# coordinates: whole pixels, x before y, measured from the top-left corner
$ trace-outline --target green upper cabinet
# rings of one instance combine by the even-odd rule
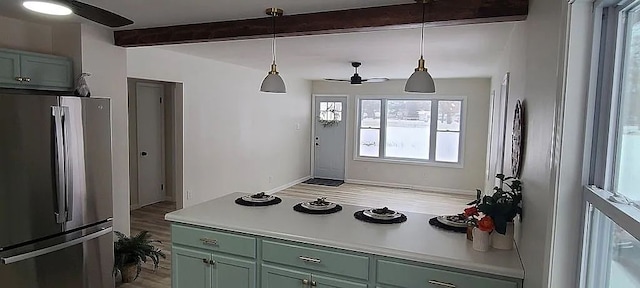
[[[0,88],[15,88],[60,91],[68,91],[72,90],[73,84],[73,66],[71,60],[64,57],[5,49],[0,49]]]
[[[172,288],[210,288],[212,279],[212,270],[210,265],[211,255],[210,253],[173,246],[172,249]]]
[[[18,80],[20,76],[20,54],[0,50],[0,86],[4,87],[14,85],[19,85],[22,83]]]
[[[226,288],[230,287],[237,288],[256,288],[256,262],[253,260],[244,260],[239,258],[223,256],[214,254],[212,258],[213,262],[212,267],[213,271],[212,278],[212,288]]]
[[[22,55],[20,63],[21,71],[21,77],[27,81],[28,79],[28,85],[40,87],[65,88],[65,90],[69,90],[73,86],[72,71],[72,66],[70,61],[65,58],[50,56],[42,56]]]

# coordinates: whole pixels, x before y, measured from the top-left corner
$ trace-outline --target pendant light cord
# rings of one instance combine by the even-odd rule
[[[276,62],[276,25],[275,21],[276,23],[275,17],[276,19],[276,14],[272,15],[272,19],[273,35],[272,44],[272,48],[273,64],[277,63]]]
[[[421,58],[423,58],[424,50],[424,40],[425,16],[425,4],[423,1],[422,6],[422,19],[421,26],[422,24],[421,33],[421,43],[420,50]]]

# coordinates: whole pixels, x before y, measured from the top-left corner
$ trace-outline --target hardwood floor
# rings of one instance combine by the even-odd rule
[[[344,204],[356,205],[374,208],[387,207],[394,210],[437,215],[452,214],[456,214],[461,213],[468,203],[474,200],[473,196],[447,194],[406,189],[353,184],[346,183],[337,187],[333,187],[305,184],[299,184],[284,190],[276,193],[277,195],[295,197],[310,200],[314,200],[319,197],[327,197],[328,201]]]
[[[171,287],[171,248],[170,223],[164,220],[164,215],[177,209],[174,202],[161,202],[131,211],[131,234],[134,235],[144,230],[150,231],[152,239],[159,240],[163,243],[155,243],[166,255],[167,259],[161,259],[159,268],[154,272],[152,263],[143,264],[143,268],[138,279],[132,283],[115,285],[124,288],[167,288]]]
[[[401,211],[440,215],[441,214],[455,214],[460,213],[467,203],[473,200],[473,196],[453,195],[404,189],[351,184],[346,183],[338,187],[333,187],[305,184],[299,184],[276,193],[280,196],[296,197],[308,200],[314,200],[318,197],[327,197],[327,200],[339,203],[371,207],[381,207],[386,206],[392,209]],[[143,270],[138,279],[133,283],[116,285],[122,288],[171,288],[171,251],[170,224],[164,220],[164,215],[175,210],[175,203],[167,202],[162,202],[131,211],[131,233],[135,234],[143,230],[149,230],[154,238],[163,242],[157,245],[167,254],[167,259],[162,259],[158,271],[153,271],[151,263],[143,264]]]

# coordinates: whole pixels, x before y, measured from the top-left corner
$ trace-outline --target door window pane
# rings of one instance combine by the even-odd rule
[[[459,148],[460,132],[437,132],[436,151],[436,161],[456,163],[458,162],[459,152]]]
[[[586,280],[587,288],[635,288],[640,287],[640,242],[597,209],[594,209],[591,221],[591,228],[589,241]]]
[[[460,131],[462,101],[438,101],[438,118],[437,127],[438,131]]]
[[[420,159],[425,160],[429,160],[430,130],[431,101],[419,100],[387,100],[385,151],[386,157],[399,158]]]
[[[361,129],[360,132],[359,155],[366,157],[379,157],[379,151],[380,133],[380,129]]]
[[[640,188],[636,183],[640,169],[640,12],[640,8],[635,8],[628,13],[627,22],[626,47],[625,58],[623,59],[624,71],[622,74],[622,93],[619,107],[617,152],[615,188],[618,192],[635,201],[640,201]]]
[[[360,119],[362,128],[380,128],[381,116],[381,106],[382,100],[362,100],[360,110]]]
[[[320,114],[319,116],[320,120],[327,121],[341,121],[342,119],[342,103],[340,102],[320,102]]]

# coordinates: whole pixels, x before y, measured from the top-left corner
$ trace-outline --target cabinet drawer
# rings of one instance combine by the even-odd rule
[[[437,269],[399,263],[383,260],[377,262],[377,271],[378,276],[377,281],[380,287],[405,287],[420,288],[422,287],[429,288],[518,288],[517,283],[505,280],[496,279]]]
[[[369,257],[365,256],[350,254],[346,252],[343,253],[313,248],[304,247],[263,240],[262,248],[263,260],[269,262],[287,265],[300,268],[305,268],[314,271],[324,272],[356,278],[361,279],[368,279],[369,273]]]
[[[176,225],[172,225],[172,240],[173,244],[177,244],[199,248],[252,258],[256,258],[256,238],[215,231]]]

